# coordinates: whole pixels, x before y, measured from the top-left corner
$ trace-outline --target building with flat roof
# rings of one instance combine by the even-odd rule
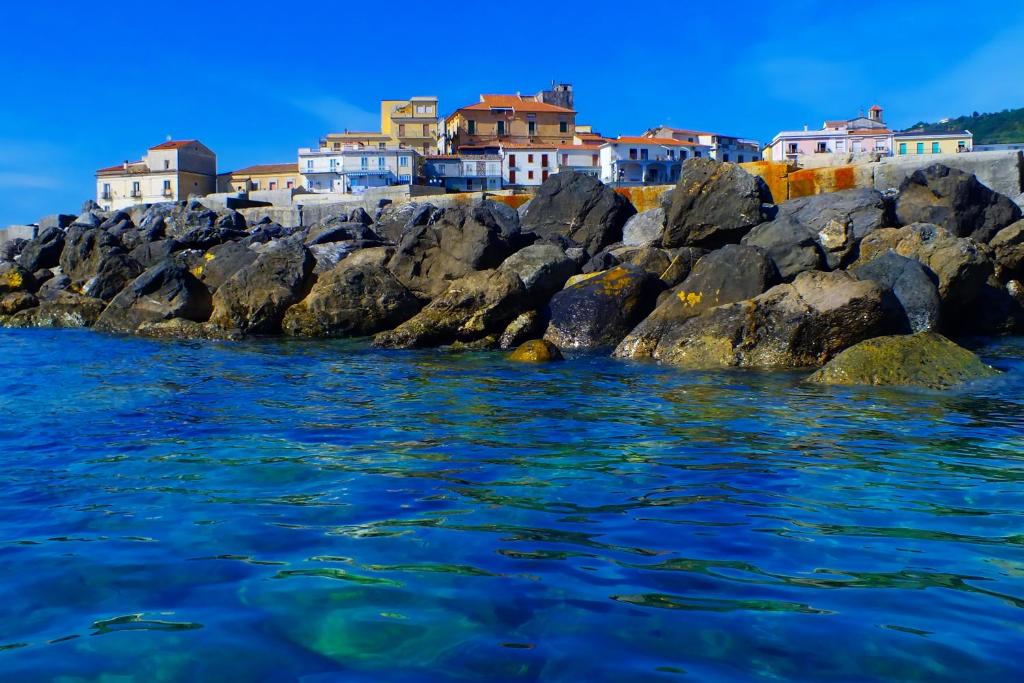
[[[445,119],[445,145],[448,152],[457,153],[465,147],[497,149],[502,145],[515,144],[532,144],[554,146],[571,144],[574,138],[576,113],[573,109],[542,101],[543,92],[536,95],[516,95],[482,94],[479,102],[459,108]]]
[[[303,187],[304,182],[302,177],[299,173],[297,162],[254,165],[221,175],[227,179],[218,190],[228,192],[240,192],[294,189]]]

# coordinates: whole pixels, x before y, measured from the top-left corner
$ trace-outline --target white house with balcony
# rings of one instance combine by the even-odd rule
[[[851,119],[825,121],[821,129],[812,130],[805,126],[803,130],[780,131],[765,148],[765,158],[775,161],[784,161],[801,166],[822,166],[847,163],[851,160],[860,158],[875,159],[894,155],[894,132],[888,128],[884,121],[882,108],[876,105],[870,108],[867,116],[860,115]]]
[[[96,172],[97,204],[105,210],[117,210],[135,205],[183,200],[195,195],[202,196],[216,192],[216,154],[197,140],[170,140],[150,148],[142,160],[124,162],[114,166],[100,169]]]
[[[709,157],[722,162],[742,163],[761,160],[760,147],[759,141],[703,131],[675,128],[663,125],[650,129],[642,137],[649,138],[669,138],[681,141],[686,141],[709,147]]]
[[[298,169],[304,180],[306,189],[318,193],[360,194],[370,188],[412,184],[417,173],[420,156],[416,150],[405,146],[379,145],[374,147],[361,144],[345,144],[336,146],[298,149]]]
[[[600,145],[601,180],[608,184],[637,185],[650,184],[655,185],[675,183],[679,178],[682,162],[689,158],[710,157],[710,145],[668,138],[656,138],[621,136]]]
[[[503,143],[500,147],[500,151],[502,158],[502,176],[506,187],[522,187],[539,186],[551,175],[559,172],[558,159],[559,145]]]
[[[466,192],[502,189],[503,182],[502,171],[502,157],[497,154],[441,154],[425,156],[423,160],[423,175],[428,185],[443,187],[450,192]]]
[[[561,146],[558,150],[558,168],[559,172],[570,171],[581,173],[601,178],[601,166],[600,153],[601,143],[584,143],[573,145]]]

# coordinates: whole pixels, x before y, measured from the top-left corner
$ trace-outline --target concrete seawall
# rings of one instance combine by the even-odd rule
[[[980,182],[1020,203],[1024,187],[1024,153],[1017,151],[998,151],[955,154],[895,157],[873,162],[849,165],[798,169],[785,163],[764,161],[741,164],[744,169],[763,178],[768,185],[776,202],[810,195],[856,188],[873,188],[881,191],[899,187],[903,180],[915,172],[933,164],[942,164],[976,175]]]

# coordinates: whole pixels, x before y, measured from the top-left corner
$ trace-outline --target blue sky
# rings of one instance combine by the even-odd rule
[[[594,2],[516,10],[516,3],[473,3],[471,14],[460,14],[461,3],[406,2],[370,3],[190,2],[64,2],[5,2],[0,9],[0,63],[5,64],[0,87],[0,224],[31,222],[50,212],[73,212],[94,193],[94,170],[137,157],[167,137],[198,138],[216,151],[221,171],[253,164],[295,160],[296,150],[331,130],[376,128],[379,99],[437,94],[444,112],[477,100],[480,92],[535,92],[555,80],[574,83],[579,120],[607,135],[638,134],[659,123],[768,140],[778,129],[819,125],[826,118],[851,116],[875,103],[883,105],[889,124],[903,128],[919,120],[1024,106],[1024,2],[1013,0],[890,2],[827,3],[798,0],[779,3],[757,0]]]

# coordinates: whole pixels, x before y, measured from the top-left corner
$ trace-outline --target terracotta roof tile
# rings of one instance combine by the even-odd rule
[[[151,150],[158,150],[179,149],[197,143],[198,141],[193,139],[194,140],[168,141],[149,148]]]
[[[501,95],[483,94],[480,102],[460,108],[460,110],[485,111],[495,108],[511,108],[518,112],[535,113],[575,113],[574,110],[525,98],[519,95]]]
[[[240,175],[247,174],[251,175],[268,174],[279,174],[298,173],[298,164],[294,162],[289,163],[267,164],[249,166],[232,172],[232,175]]]

